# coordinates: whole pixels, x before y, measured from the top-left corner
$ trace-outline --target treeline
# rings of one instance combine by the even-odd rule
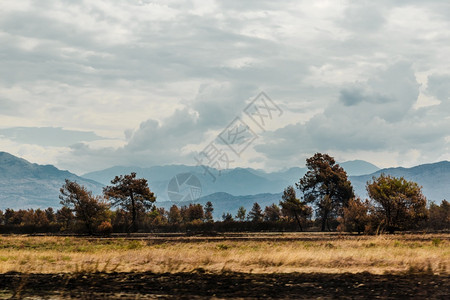
[[[159,232],[214,231],[220,232],[239,231],[295,231],[299,230],[298,224],[278,207],[274,204],[262,210],[258,203],[254,203],[252,210],[247,213],[244,207],[239,208],[237,214],[224,213],[221,220],[214,220],[212,216],[214,209],[211,202],[207,202],[205,206],[198,204],[191,204],[187,206],[180,206],[174,205],[168,210],[154,206],[150,211],[138,214],[137,223],[140,232]],[[99,216],[90,223],[86,223],[80,215],[80,212],[74,212],[66,206],[54,211],[52,207],[44,210],[38,209],[17,210],[9,209],[0,212],[0,233],[84,233],[109,234],[113,232],[120,233],[130,232],[130,222],[129,213],[123,209],[111,210],[105,210],[103,215]],[[310,219],[302,222],[302,228],[309,228],[315,225]]]
[[[154,206],[156,198],[150,190],[147,180],[136,178],[136,173],[118,176],[111,181],[112,185],[104,188],[103,195],[95,196],[89,190],[75,182],[67,180],[60,190],[61,208],[55,212],[52,208],[45,209],[11,210],[0,211],[0,233],[80,233],[108,235],[114,232],[138,232],[237,231],[295,231],[299,230],[344,231],[371,234],[404,230],[437,230],[450,229],[450,203],[444,199],[440,205],[429,204],[417,183],[394,177],[381,175],[366,184],[369,199],[362,200],[354,195],[354,191],[345,171],[327,154],[317,153],[306,161],[308,171],[295,185],[286,187],[279,203],[263,208],[256,202],[248,213],[244,207],[240,207],[235,215],[224,213],[221,220],[213,220],[214,206],[209,202],[204,206],[197,204],[180,207],[174,205],[168,210]],[[301,198],[297,197],[296,190],[301,193]]]
[[[322,220],[309,217],[302,219],[300,226],[291,213],[275,204],[266,207],[263,211],[258,203],[254,203],[252,210],[247,213],[244,207],[239,208],[238,212],[234,215],[230,213],[224,213],[221,220],[212,220],[213,205],[209,201],[205,206],[198,204],[193,204],[181,207],[173,205],[169,210],[153,207],[150,211],[138,216],[138,227],[140,232],[232,232],[255,231],[319,231]],[[10,209],[0,210],[0,233],[15,233],[20,234],[43,233],[73,233],[78,234],[89,233],[85,223],[79,220],[74,212],[65,206],[55,211],[52,207],[45,209],[25,209],[16,210]],[[376,217],[368,213],[372,208],[366,203],[360,203],[352,201],[349,207],[344,210],[345,218],[340,217],[330,220],[330,230],[366,233],[375,233],[380,221],[380,216]],[[431,203],[427,210],[428,218],[418,224],[414,229],[423,230],[445,230],[450,228],[450,203],[444,199],[440,205]],[[103,235],[108,235],[112,233],[130,233],[127,212],[122,209],[106,211],[105,220],[96,223],[96,227],[91,233]]]

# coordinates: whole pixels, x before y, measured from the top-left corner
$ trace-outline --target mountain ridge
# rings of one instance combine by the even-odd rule
[[[59,191],[63,184],[65,179],[76,181],[91,190],[96,194],[101,193],[103,185],[90,179],[86,179],[78,176],[66,170],[60,170],[52,165],[40,165],[35,163],[31,163],[24,159],[17,157],[6,152],[0,152],[0,209],[10,208],[19,209],[54,207],[59,206]]]
[[[420,186],[422,186],[422,191],[429,201],[439,202],[445,199],[450,199],[450,161],[441,161],[434,163],[428,163],[408,168],[403,167],[383,168],[371,174],[356,176],[350,176],[349,178],[352,183],[356,194],[363,198],[367,198],[367,193],[365,189],[366,183],[376,177],[380,176],[382,174],[398,177],[403,177],[407,180],[416,182]]]
[[[148,168],[127,166],[115,166],[107,169],[89,173],[82,176],[78,176],[66,170],[60,170],[52,165],[41,165],[33,163],[5,152],[0,152],[0,209],[8,208],[42,208],[50,206],[59,207],[59,190],[65,179],[74,180],[84,185],[96,194],[101,193],[104,186],[110,183],[115,176],[135,172],[137,176],[148,180],[150,188],[157,196],[157,205],[167,206],[174,203],[168,193],[170,180],[176,175],[182,173],[189,173],[196,176],[199,180],[199,188],[203,191],[195,202],[206,202],[206,199],[214,200],[218,214],[225,208],[235,212],[242,202],[244,207],[252,205],[255,199],[260,199],[262,206],[271,201],[278,204],[284,189],[289,185],[294,185],[307,172],[306,168],[294,167],[274,172],[266,172],[260,169],[240,168],[219,171],[214,169],[210,169],[215,178],[204,172],[203,168],[196,166],[176,165],[156,166]],[[450,161],[423,164],[409,168],[400,167],[380,169],[365,161],[356,160],[339,164],[349,171],[349,179],[352,183],[356,194],[364,198],[368,196],[365,190],[366,182],[383,173],[393,176],[402,177],[416,182],[423,187],[423,193],[429,200],[438,202],[450,198]],[[374,168],[378,169],[371,174],[355,175],[362,170],[370,170]]]

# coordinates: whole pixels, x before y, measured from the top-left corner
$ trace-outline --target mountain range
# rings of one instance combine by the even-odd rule
[[[244,206],[248,211],[254,202],[258,202],[262,208],[273,203],[278,203],[281,198],[282,191],[289,185],[294,185],[307,172],[306,168],[295,167],[277,172],[266,172],[262,170],[247,168],[238,168],[219,171],[211,168],[209,174],[201,167],[181,165],[155,166],[147,168],[137,167],[122,167],[118,166],[78,176],[68,171],[62,171],[51,165],[42,165],[34,164],[5,152],[0,152],[0,209],[15,208],[59,207],[59,191],[66,178],[77,182],[85,186],[96,194],[101,193],[103,187],[108,184],[117,175],[128,174],[135,171],[138,177],[147,178],[151,190],[157,195],[157,206],[168,208],[173,205],[175,200],[169,196],[175,188],[180,195],[187,195],[193,186],[196,192],[194,202],[203,204],[210,200],[215,208],[214,213],[215,218],[220,218],[223,212],[230,212],[234,215],[239,207]],[[339,163],[347,172],[357,195],[366,198],[365,183],[382,173],[398,177],[402,176],[423,186],[423,192],[428,199],[437,202],[450,198],[450,162],[446,161],[436,163],[420,165],[412,168],[393,168],[381,169],[370,163],[359,160]],[[193,199],[183,198],[177,198],[175,204],[181,205],[190,203]],[[189,178],[192,184],[183,185],[179,178]]]
[[[36,208],[59,207],[59,191],[65,179],[76,181],[96,193],[101,193],[103,185],[95,181],[80,177],[67,171],[62,171],[51,165],[42,165],[34,164],[5,152],[0,152],[0,209],[11,208],[15,209],[24,208]]]
[[[355,176],[350,176],[349,178],[354,188],[356,194],[363,198],[368,197],[365,188],[366,182],[371,180],[375,177],[377,177],[383,173],[389,175],[396,177],[403,177],[407,180],[416,182],[422,187],[422,191],[429,201],[430,200],[439,203],[445,199],[450,199],[450,161],[442,161],[437,163],[425,164],[409,168],[398,167],[396,168],[386,168],[367,175]]]
[[[169,165],[167,166],[156,166],[147,168],[135,167],[114,167],[99,171],[84,174],[82,177],[97,181],[105,185],[109,184],[114,177],[119,174],[128,174],[131,172],[136,172],[138,177],[146,178],[153,191],[156,193],[158,201],[169,201],[167,192],[170,180],[177,174],[192,174],[199,180],[202,191],[201,195],[207,195],[218,192],[225,192],[235,196],[252,195],[266,193],[280,193],[289,185],[294,185],[307,172],[307,168],[293,167],[282,171],[272,172],[269,173],[262,170],[249,168],[237,168],[218,171],[220,170],[210,169],[206,173],[202,166]],[[359,160],[344,162],[340,164],[350,175],[370,174],[380,169],[376,166],[367,162]]]

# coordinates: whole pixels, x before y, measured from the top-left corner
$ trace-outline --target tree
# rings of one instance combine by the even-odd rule
[[[180,224],[182,221],[182,217],[180,211],[180,210],[176,205],[172,205],[169,211],[168,216],[168,222],[171,224]]]
[[[189,205],[185,211],[185,218],[187,222],[191,222],[197,220],[203,221],[204,217],[204,215],[203,208],[201,204],[189,204]]]
[[[152,208],[152,204],[156,199],[153,192],[151,192],[148,186],[147,180],[142,178],[137,180],[136,173],[133,172],[129,175],[124,175],[116,176],[111,182],[113,185],[104,188],[104,195],[111,200],[112,206],[120,206],[125,211],[131,214],[131,228],[135,233],[138,229],[138,220],[139,214],[142,214]]]
[[[233,217],[230,213],[226,212],[228,213],[223,213],[222,218],[223,221],[225,222],[229,222],[233,221]]]
[[[113,227],[110,221],[104,221],[97,227],[97,231],[101,234],[105,236],[110,236],[113,231]]]
[[[302,221],[310,217],[312,213],[312,211],[310,207],[306,205],[306,203],[301,201],[296,197],[296,193],[293,186],[288,186],[284,191],[282,196],[282,200],[280,201],[280,205],[285,215],[289,216],[294,218],[299,226],[300,230],[303,231],[302,225]]]
[[[109,208],[100,196],[93,196],[91,191],[88,191],[84,186],[80,185],[76,182],[66,179],[64,184],[60,190],[61,195],[59,197],[61,200],[61,204],[75,212],[75,218],[84,224],[89,234],[93,234],[100,223],[106,219],[106,214]]]
[[[48,207],[45,211],[45,212],[47,218],[50,223],[56,222],[56,216],[54,211],[52,207]]]
[[[26,213],[26,210],[20,209],[17,211],[6,209],[6,210],[5,214],[8,220],[8,223],[12,225],[19,225],[24,222],[23,221],[24,217]]]
[[[270,205],[272,206],[266,206],[264,212],[264,221],[269,222],[275,222],[279,220],[281,216],[281,211],[279,207],[275,204]]]
[[[20,226],[27,225],[34,225],[35,221],[36,221],[34,209],[28,209],[27,210],[23,210],[23,214],[21,216]]]
[[[261,222],[263,219],[263,215],[262,210],[260,206],[256,201],[253,205],[252,209],[248,214],[248,219],[254,222]]]
[[[204,212],[205,220],[208,222],[212,222],[213,220],[213,214],[212,214],[214,210],[213,205],[209,200],[205,205],[204,208]]]
[[[14,221],[15,211],[13,209],[7,208],[4,213],[4,224],[6,225],[15,224],[13,223]]]
[[[371,207],[369,201],[367,200],[363,202],[360,198],[351,199],[346,207],[344,207],[343,212],[342,222],[344,227],[346,231],[351,232],[358,232],[358,234],[365,231],[367,226],[369,225],[370,220],[369,211]]]
[[[317,153],[312,157],[307,159],[306,164],[308,171],[295,186],[303,193],[303,197],[306,203],[314,203],[317,208],[317,213],[321,221],[321,230],[324,231],[327,226],[329,231],[329,219],[342,214],[342,208],[346,206],[349,200],[354,197],[353,189],[351,184],[344,169],[335,162],[334,158],[326,154]]]
[[[429,225],[434,229],[450,229],[450,203],[444,199],[440,205],[433,203],[430,204],[429,213]]]
[[[404,230],[416,227],[418,222],[427,218],[426,199],[417,183],[407,180],[402,177],[398,178],[382,174],[377,178],[374,177],[372,182],[367,182],[366,188],[371,199],[377,204],[375,208],[383,214],[384,218],[384,226],[386,230],[392,233],[396,230]]]
[[[166,213],[167,214],[164,208],[156,208],[156,206],[153,206],[152,210],[147,215],[145,224],[150,224],[153,226],[160,226],[166,224],[168,221],[166,217]]]
[[[127,215],[129,214],[123,210],[124,209],[119,208],[117,209],[111,213],[111,226],[112,224],[114,230],[118,230],[122,232],[127,231],[129,227]]]
[[[45,212],[40,209],[36,209],[34,212],[34,220],[33,225],[36,227],[44,227],[49,225],[49,221]]]
[[[242,205],[238,210],[235,218],[239,221],[243,222],[244,221],[245,221],[246,214],[246,210]]]
[[[62,231],[67,230],[69,229],[71,224],[74,219],[74,216],[72,211],[69,207],[63,206],[61,209],[57,210],[56,215],[56,219],[59,224],[62,224],[62,228],[61,229]]]

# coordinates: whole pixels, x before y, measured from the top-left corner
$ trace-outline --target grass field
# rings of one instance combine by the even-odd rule
[[[330,274],[368,272],[374,274],[424,273],[442,275],[448,275],[450,268],[450,234],[416,234],[369,236],[360,236],[314,233],[293,233],[289,234],[232,234],[215,237],[152,236],[129,238],[97,238],[34,236],[0,236],[0,273],[10,272],[52,274],[61,273],[132,272],[172,273],[198,271],[217,274],[225,272],[258,273],[288,273],[292,272],[311,273],[326,273]]]

